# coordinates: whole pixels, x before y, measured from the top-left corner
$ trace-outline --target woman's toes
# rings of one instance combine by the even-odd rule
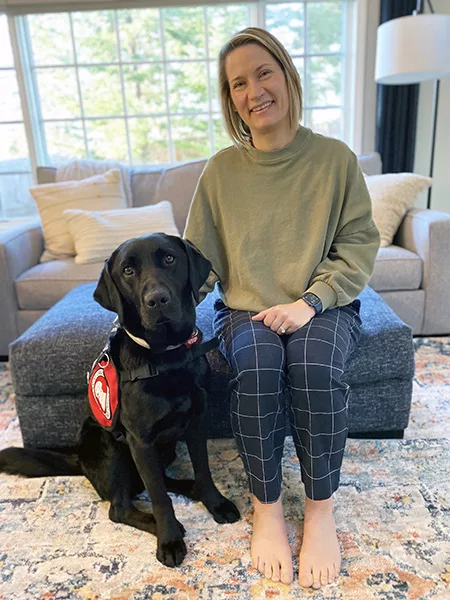
[[[335,579],[335,570],[334,565],[330,568],[328,568],[328,583],[331,584]]]
[[[281,581],[280,580],[280,566],[278,562],[272,564],[272,581],[277,582]]]
[[[299,577],[299,584],[303,587],[307,588],[312,586],[313,584],[313,578],[312,573],[309,569],[304,571],[300,570]]]
[[[266,579],[272,579],[272,566],[270,562],[268,560],[265,565],[265,571],[264,571]]]
[[[265,562],[260,557],[258,560],[257,568],[260,573],[264,575],[265,573]]]
[[[318,569],[313,568],[313,586],[311,586],[315,589],[319,589],[321,586],[320,575],[321,577],[321,571]]]

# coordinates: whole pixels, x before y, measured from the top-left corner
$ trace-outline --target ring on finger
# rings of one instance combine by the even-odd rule
[[[285,334],[286,333],[286,329],[284,327],[280,326],[279,329],[279,330],[281,334]]]

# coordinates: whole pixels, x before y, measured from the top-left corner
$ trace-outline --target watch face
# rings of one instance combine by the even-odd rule
[[[314,294],[310,292],[308,292],[303,295],[303,299],[309,304],[312,306],[315,306],[322,303],[319,297]]]

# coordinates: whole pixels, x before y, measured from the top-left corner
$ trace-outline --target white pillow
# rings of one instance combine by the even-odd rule
[[[136,208],[128,208],[119,210],[101,211],[88,211],[72,209],[64,211],[64,216],[73,239],[76,252],[75,263],[80,264],[99,262],[107,259],[120,244],[128,239],[150,233],[162,232],[171,235],[180,236],[174,220],[171,201],[163,201],[157,204]]]
[[[41,257],[40,262],[69,257],[75,255],[75,248],[66,222],[62,213],[67,209],[78,209],[101,210],[126,208],[126,199],[122,190],[120,174],[119,169],[113,169],[104,173],[78,181],[67,181],[55,183],[45,184],[30,188],[30,192],[35,199],[40,216],[45,244],[45,250]]]
[[[368,176],[364,176],[372,202],[373,219],[380,233],[380,247],[386,247],[392,244],[395,235],[407,211],[412,208],[419,194],[431,186],[432,182],[431,178],[411,173],[398,173]]]

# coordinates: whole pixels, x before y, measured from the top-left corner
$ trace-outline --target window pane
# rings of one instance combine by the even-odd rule
[[[205,39],[204,32],[203,7],[190,7],[186,8],[167,8],[162,10],[167,59],[179,58],[200,58],[205,56]]]
[[[341,56],[322,56],[308,58],[308,79],[306,103],[311,106],[316,106],[339,105],[343,103],[342,92],[341,88],[343,79],[342,74],[342,60]]]
[[[308,126],[312,128],[316,132],[334,138],[342,139],[343,135],[343,120],[342,109],[317,109],[309,111],[308,119]]]
[[[88,63],[117,62],[118,57],[114,19],[114,11],[96,11],[94,12],[80,12],[72,14],[74,30],[77,59],[78,63]]]
[[[218,66],[217,61],[209,61],[209,70],[211,89],[212,105],[212,109],[214,112],[221,111],[220,97],[219,93],[218,70]]]
[[[83,103],[83,107],[85,116],[99,116],[120,115],[124,114],[122,91],[119,71],[119,67],[100,66],[98,67],[84,67],[79,69],[79,74]]]
[[[195,117],[175,117],[171,119],[172,127],[172,135],[175,151],[175,161],[177,162],[190,160],[202,157],[208,157],[211,153],[208,129],[208,117],[199,115]]]
[[[19,124],[6,124],[0,125],[0,171],[4,172],[17,170],[24,171],[30,170],[29,156],[25,130],[23,123]]]
[[[303,89],[304,83],[304,74],[305,70],[304,63],[305,62],[304,58],[294,58],[293,61],[294,65],[299,73],[302,87]]]
[[[166,163],[170,163],[170,157],[168,141],[168,134],[167,117],[159,118],[129,118],[130,141],[132,152],[133,165],[144,165]]]
[[[14,218],[32,216],[37,215],[37,210],[34,200],[29,192],[29,188],[33,185],[32,178],[30,173],[13,175],[0,175],[0,218]]]
[[[0,15],[0,67],[12,67],[14,66],[12,50],[9,37],[9,32],[7,18],[5,15]]]
[[[44,119],[53,118],[57,119],[60,118],[80,117],[81,115],[76,78],[75,68],[69,67],[64,68],[37,68],[37,79],[39,91],[40,102]]]
[[[18,85],[15,70],[11,69],[11,70],[0,71],[0,121],[22,121],[22,113]]]
[[[123,70],[127,107],[127,114],[144,114],[165,112],[166,108],[163,67],[161,63],[152,65],[142,65],[124,66]]]
[[[73,64],[74,60],[69,15],[68,13],[52,14],[50,19],[48,15],[31,15],[27,17],[30,34],[34,64],[41,65]]]
[[[291,55],[304,54],[304,7],[303,3],[281,3],[279,4],[268,4],[266,10],[266,27],[271,33],[277,37]]]
[[[119,31],[121,47],[121,60],[125,62],[134,61],[139,61],[162,60],[162,52],[160,34],[160,22],[158,9],[143,9],[141,10],[121,10],[117,12],[119,25]]]
[[[72,122],[50,123],[45,123],[45,132],[48,154],[52,165],[58,167],[76,158],[86,158],[83,129],[81,121],[70,121]]]
[[[215,145],[214,152],[218,152],[220,150],[229,146],[233,143],[230,137],[226,131],[221,114],[213,115],[214,134],[215,140]]]
[[[344,2],[319,2],[307,3],[309,53],[327,52],[339,52],[342,50],[343,18]]]
[[[208,106],[207,78],[206,67],[206,63],[201,62],[195,63],[170,63],[168,66],[168,80],[170,107],[171,112],[206,111]]]
[[[86,121],[86,125],[89,153],[91,159],[104,160],[108,159],[129,162],[126,134],[125,121],[122,119],[98,119]]]
[[[209,57],[216,60],[223,45],[237,32],[249,26],[250,24],[249,5],[224,5],[226,6],[207,7],[209,42]]]

